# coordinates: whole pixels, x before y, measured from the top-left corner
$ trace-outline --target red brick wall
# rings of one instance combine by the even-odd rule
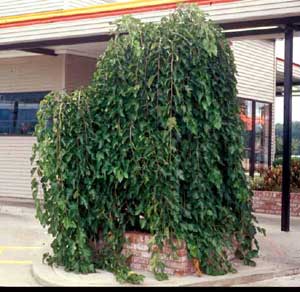
[[[271,214],[281,214],[281,192],[267,191],[252,191],[254,192],[253,201],[253,207],[254,211],[258,213]],[[300,193],[291,193],[290,212],[291,216],[299,216],[300,218]]]
[[[131,260],[130,267],[135,270],[151,271],[150,262],[151,254],[148,250],[149,241],[152,237],[148,233],[136,232],[126,232],[124,236],[128,239],[128,243],[124,245],[122,253],[126,255],[132,255]],[[162,253],[160,257],[165,265],[165,272],[170,275],[182,276],[194,274],[195,270],[193,266],[192,261],[188,259],[188,256],[185,241],[174,241],[174,243],[177,247],[176,253],[177,257],[174,259],[172,256],[171,247],[167,245],[164,246]],[[233,253],[229,253],[228,256],[231,261],[234,257]],[[201,269],[201,263],[200,266]]]
[[[148,251],[148,247],[149,241],[152,237],[148,233],[136,232],[126,232],[125,237],[129,240],[128,244],[125,244],[122,253],[126,255],[131,255],[130,267],[135,270],[151,271],[150,264],[151,252]],[[165,245],[163,249],[163,253],[160,257],[165,265],[165,271],[167,274],[181,276],[193,274],[195,271],[193,266],[191,260],[188,259],[186,246],[184,241],[180,242],[174,242],[178,248],[176,251],[177,258],[173,260],[171,249],[168,245]]]

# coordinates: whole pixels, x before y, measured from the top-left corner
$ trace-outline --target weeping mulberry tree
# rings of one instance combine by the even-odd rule
[[[251,214],[251,195],[241,163],[243,153],[242,128],[239,113],[233,55],[226,39],[219,28],[202,14],[196,6],[181,7],[157,24],[141,22],[128,16],[117,23],[116,35],[98,61],[96,71],[89,87],[69,94],[50,94],[44,100],[38,113],[38,124],[36,128],[37,143],[34,147],[34,177],[39,177],[40,183],[33,179],[32,187],[37,209],[37,216],[54,238],[52,245],[53,253],[45,255],[49,264],[63,265],[67,270],[85,273],[101,268],[114,272],[119,281],[140,282],[142,277],[131,272],[126,265],[126,258],[120,254],[124,240],[124,232],[130,230],[146,231],[153,235],[153,243],[160,249],[164,241],[176,238],[186,241],[189,256],[200,264],[201,269],[208,274],[217,275],[233,271],[226,252],[234,249],[237,256],[247,264],[254,264],[252,258],[257,255],[258,247],[255,235],[261,229],[254,226],[255,219]],[[157,278],[163,278],[163,266],[157,259],[152,266]],[[37,197],[39,184],[42,189],[44,200],[42,205]],[[101,248],[96,252],[92,249],[93,242],[101,242]]]

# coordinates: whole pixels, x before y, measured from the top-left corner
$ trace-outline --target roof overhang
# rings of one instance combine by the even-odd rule
[[[222,26],[227,37],[235,40],[246,39],[270,39],[283,38],[286,25],[293,25],[295,32],[295,36],[300,35],[300,0],[294,0],[176,0],[157,0],[139,1],[134,0],[126,2],[107,4],[85,8],[34,14],[4,18],[0,19],[0,51],[13,50],[38,50],[55,46],[72,45],[85,43],[106,42],[113,36],[112,32],[115,28],[114,21],[125,15],[129,14],[145,22],[158,22],[163,17],[171,13],[181,3],[193,3],[199,5],[207,13],[208,17]],[[49,51],[43,51],[51,55],[56,53]]]

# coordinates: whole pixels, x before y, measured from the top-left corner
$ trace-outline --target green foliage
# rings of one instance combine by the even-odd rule
[[[130,270],[127,265],[127,262],[130,257],[127,258],[119,252],[115,252],[112,254],[111,248],[102,248],[98,253],[95,258],[95,266],[108,271],[116,274],[116,279],[121,283],[127,282],[133,284],[139,284],[143,282],[144,276],[136,273]]]
[[[292,138],[299,139],[300,139],[300,121],[293,121],[292,124]],[[283,124],[277,123],[275,126],[275,132],[276,136],[281,137],[283,137]]]
[[[255,190],[277,191],[281,191],[282,187],[282,159],[278,159],[274,161],[273,166],[266,169],[260,169],[260,176],[254,178],[251,182],[251,188]],[[291,184],[290,182],[291,191],[298,192],[300,191],[300,158],[292,158],[291,161]]]
[[[300,123],[299,121],[295,121],[293,122],[292,123],[292,148],[291,146],[292,155],[295,155],[300,156]],[[275,157],[280,158],[278,157],[282,157],[283,153],[283,125],[281,124],[277,124],[275,125],[276,145],[276,150]]]
[[[279,157],[281,158],[276,158],[273,162],[272,164],[273,166],[274,167],[282,165],[283,161],[283,158]],[[292,165],[298,162],[300,162],[300,158],[296,157],[291,157],[291,161]]]
[[[253,223],[254,218],[251,213],[251,196],[241,162],[243,157],[242,124],[239,118],[239,112],[233,55],[227,41],[219,28],[205,17],[196,7],[182,7],[158,24],[140,22],[127,16],[119,22],[116,38],[109,42],[107,50],[99,59],[96,72],[90,86],[84,90],[69,94],[49,94],[42,103],[38,115],[38,124],[36,128],[37,141],[33,158],[37,162],[32,174],[38,173],[45,198],[42,206],[37,198],[38,184],[34,178],[32,185],[39,219],[53,237],[53,255],[46,256],[47,262],[64,266],[68,270],[84,273],[93,272],[97,268],[107,269],[116,273],[119,280],[138,282],[142,280],[140,276],[129,272],[124,257],[120,256],[126,230],[138,230],[151,232],[158,249],[152,254],[152,268],[157,278],[164,279],[163,266],[157,254],[161,251],[164,240],[185,239],[190,257],[198,260],[203,271],[212,275],[218,275],[233,271],[225,251],[234,249],[233,240],[238,243],[237,253],[245,264],[253,264],[252,258],[257,255],[258,245],[255,236],[258,230]],[[102,248],[96,254],[89,244],[94,241],[101,242]]]
[[[153,271],[155,278],[159,281],[166,280],[168,279],[168,275],[164,272],[165,265],[161,259],[160,258],[160,253],[158,252],[152,252],[150,263],[151,270]]]

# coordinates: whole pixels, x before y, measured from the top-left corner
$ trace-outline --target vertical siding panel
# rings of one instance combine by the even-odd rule
[[[275,79],[276,77],[274,59],[275,61],[275,49],[274,51],[275,44],[273,41],[253,40],[248,40],[246,41],[233,41],[233,49],[237,70],[238,92],[238,96],[242,98],[257,99],[255,100],[265,101],[273,103],[275,96]]]
[[[36,139],[33,137],[0,137],[0,197],[32,198],[31,193],[31,176],[30,172],[31,168],[30,162],[30,158],[32,154],[32,147]]]
[[[0,59],[0,92],[6,93],[11,92],[24,92],[41,91],[62,90],[62,77],[63,55],[60,55],[55,57],[51,56],[35,56],[23,57],[4,59]]]

